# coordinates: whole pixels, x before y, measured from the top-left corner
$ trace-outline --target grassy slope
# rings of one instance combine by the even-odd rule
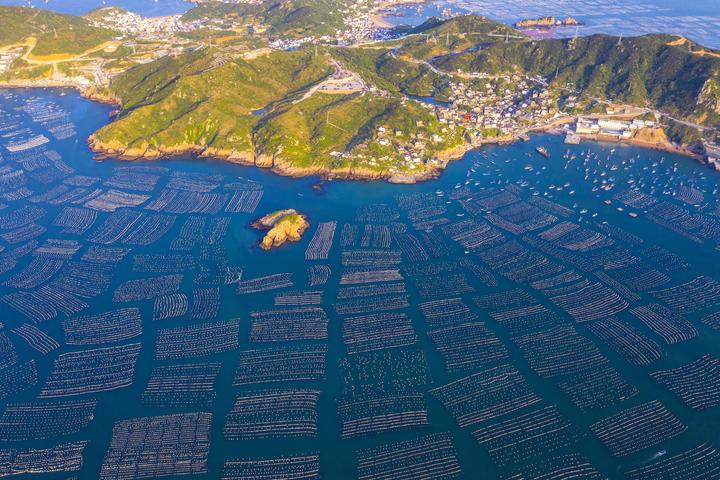
[[[104,142],[116,141],[123,145],[142,148],[148,145],[157,145],[168,148],[180,148],[187,145],[210,146],[218,149],[251,150],[252,129],[261,117],[250,114],[254,110],[259,109],[319,80],[331,71],[323,56],[315,57],[310,51],[279,52],[250,61],[234,60],[212,69],[213,55],[202,52],[173,59],[163,59],[161,67],[155,62],[132,69],[113,85],[113,93],[122,99],[123,109],[119,119],[98,131],[95,137]]]
[[[622,46],[618,47],[618,38],[606,35],[595,35],[581,38],[576,41],[566,40],[525,41],[497,42],[485,45],[479,52],[468,52],[435,61],[437,67],[451,71],[457,69],[495,74],[516,70],[531,74],[539,74],[554,81],[557,72],[557,80],[574,84],[576,88],[590,95],[613,99],[642,106],[653,106],[673,115],[690,116],[704,121],[710,125],[720,125],[720,112],[714,112],[708,107],[717,101],[717,92],[700,105],[701,93],[706,83],[715,84],[720,76],[720,58],[691,54],[685,45],[669,45],[676,38],[664,35],[650,35],[623,39]]]
[[[341,2],[337,0],[265,0],[257,4],[243,3],[236,4],[212,2],[200,4],[182,17],[186,20],[209,19],[231,19],[242,24],[253,22],[269,26],[268,34],[292,37],[331,34],[338,28],[343,26],[342,16],[340,12]]]
[[[109,30],[93,27],[83,18],[23,7],[0,7],[0,45],[7,45],[21,42],[31,36],[37,37],[37,44],[32,53],[38,56],[56,54],[79,54],[112,38],[113,32]]]

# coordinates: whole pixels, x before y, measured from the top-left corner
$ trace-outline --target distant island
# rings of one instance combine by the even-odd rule
[[[570,16],[563,19],[556,18],[552,16],[547,16],[534,19],[525,19],[518,21],[514,26],[519,29],[538,28],[551,28],[559,26],[581,26],[583,23]]]
[[[274,212],[264,216],[252,223],[253,227],[259,230],[267,230],[266,234],[260,243],[260,247],[265,250],[280,246],[289,241],[294,242],[299,241],[304,233],[310,225],[306,218],[293,209],[287,209]]]
[[[371,20],[378,10],[374,2],[288,0],[280,5],[266,0],[249,3],[203,2],[183,15],[148,19],[111,6],[77,17],[21,7],[0,7],[0,24],[22,27],[0,30],[0,86],[72,86],[88,97],[117,106],[111,122],[89,137],[89,146],[100,156],[150,159],[191,154],[270,169],[282,175],[362,179],[409,183],[437,176],[450,161],[483,144],[511,142],[538,131],[554,131],[569,135],[569,141],[585,138],[621,141],[688,154],[711,161],[710,152],[717,151],[720,122],[720,53],[681,37],[660,34],[626,38],[604,35],[535,41],[514,28],[474,14],[443,20],[433,18],[418,27],[395,32],[380,28]],[[536,22],[558,22],[551,17]]]

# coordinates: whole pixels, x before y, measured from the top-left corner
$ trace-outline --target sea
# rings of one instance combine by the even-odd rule
[[[720,465],[717,426],[720,422],[720,174],[685,156],[613,143],[563,144],[563,137],[541,133],[526,142],[478,148],[452,164],[436,179],[412,185],[283,177],[266,170],[192,157],[153,161],[96,160],[86,144],[88,136],[110,121],[111,108],[62,89],[0,90],[0,459],[0,476],[45,471],[43,478],[288,478],[539,478],[568,478],[571,471],[589,478],[710,478]],[[266,252],[257,246],[264,233],[250,226],[261,215],[291,207],[306,216],[310,226],[301,239]],[[535,152],[541,145],[549,151],[549,159]]]

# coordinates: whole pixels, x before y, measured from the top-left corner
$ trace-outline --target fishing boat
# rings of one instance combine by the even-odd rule
[[[550,155],[546,148],[542,146],[539,146],[535,148],[536,152],[545,158],[548,159],[550,158]]]

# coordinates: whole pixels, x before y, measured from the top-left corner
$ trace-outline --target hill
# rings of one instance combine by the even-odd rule
[[[479,44],[476,49],[433,58],[433,66],[446,71],[477,72],[494,75],[511,72],[518,72],[528,75],[538,75],[550,80],[556,86],[571,85],[579,94],[658,109],[670,115],[682,117],[714,127],[720,126],[720,56],[696,53],[692,50],[709,52],[696,44],[677,43],[678,37],[663,35],[649,35],[621,39],[603,34],[574,39],[556,39],[537,41],[511,38],[507,43],[496,39]],[[445,24],[429,29],[428,34],[441,31]]]
[[[345,6],[340,0],[264,0],[257,3],[240,3],[206,2],[201,3],[183,16],[183,20],[188,21],[200,20],[221,22],[230,21],[236,24],[256,24],[267,28],[267,34],[289,37],[301,37],[314,35],[318,36],[332,34],[338,29],[343,28],[344,24],[341,11]]]
[[[31,37],[37,40],[32,52],[33,56],[43,56],[59,54],[78,54],[97,46],[113,38],[113,31],[91,26],[85,18],[61,14],[48,11],[23,7],[0,7],[0,46],[20,43]]]

